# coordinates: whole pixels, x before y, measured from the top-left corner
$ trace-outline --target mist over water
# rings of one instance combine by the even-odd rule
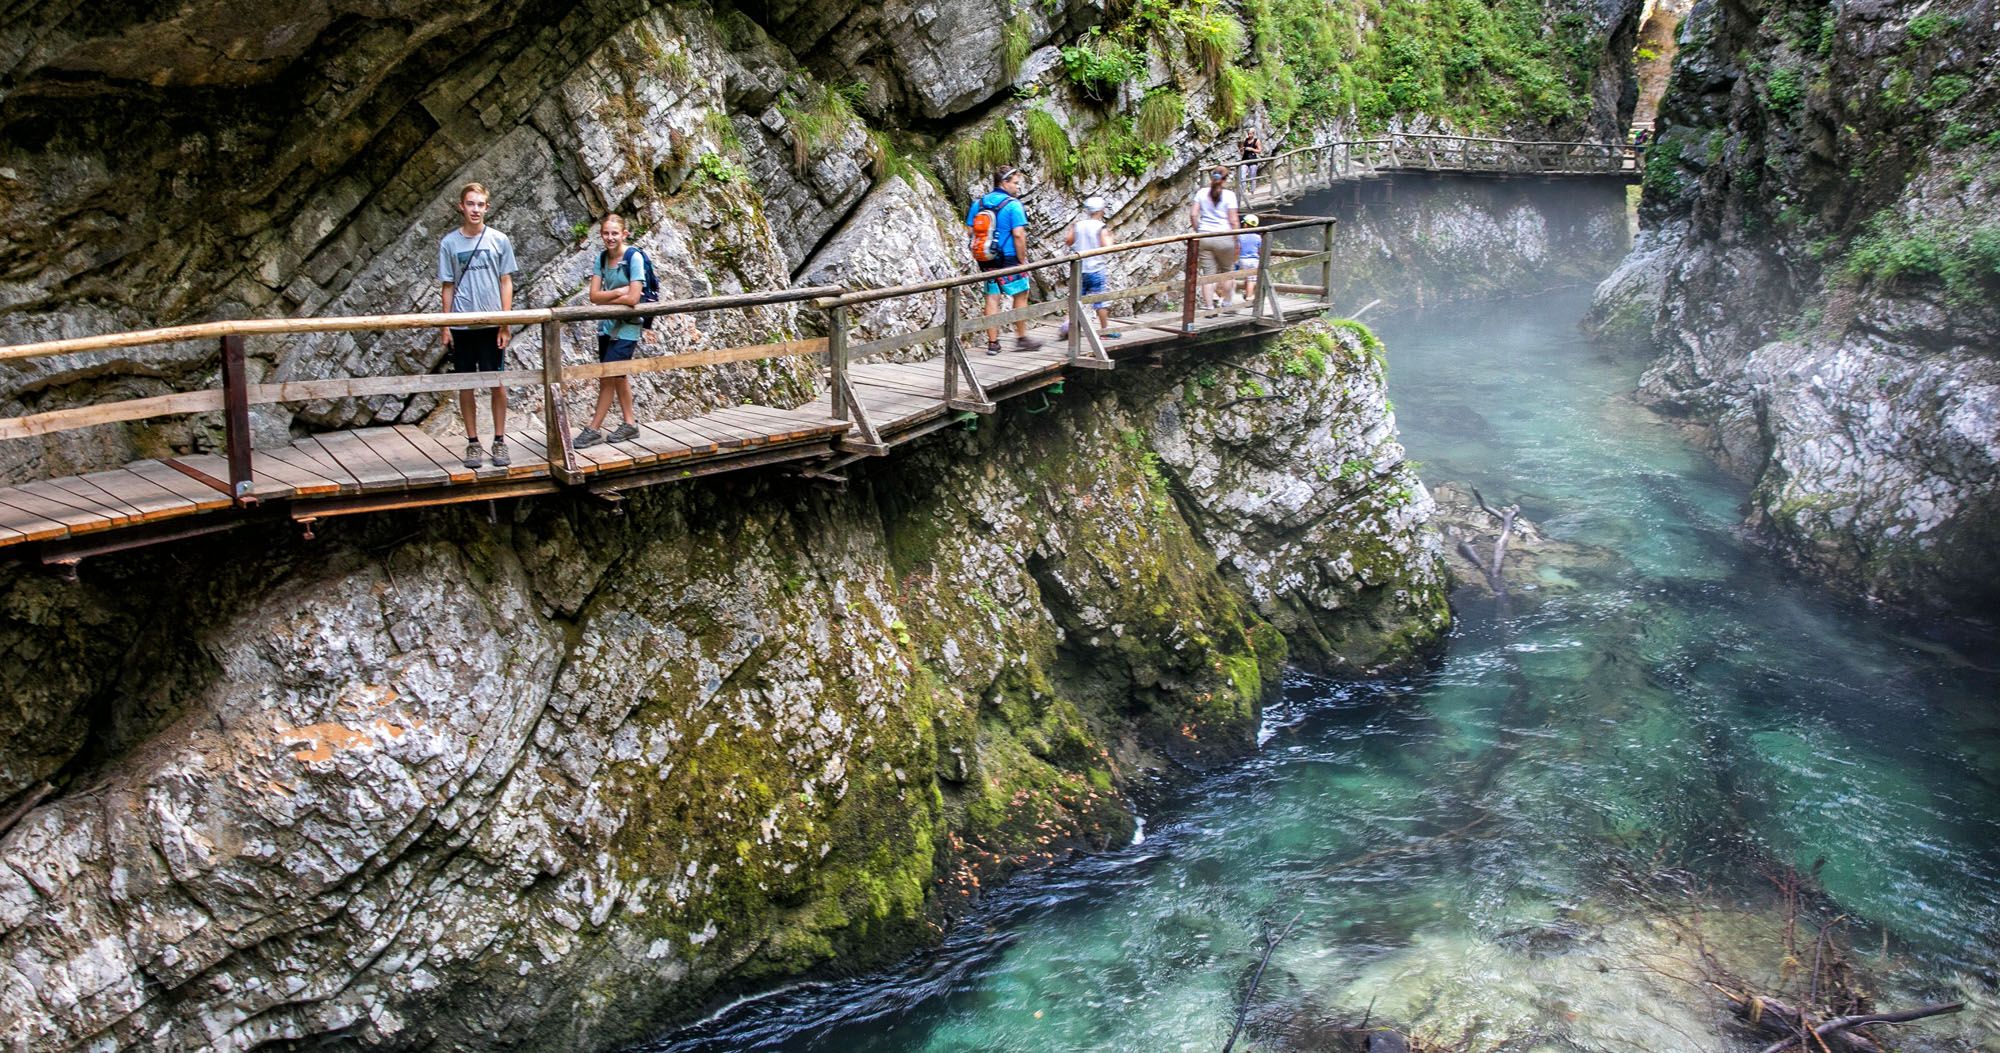
[[[1689,984],[1692,930],[1732,969],[1777,983],[1783,904],[1772,879],[1787,866],[1818,873],[1826,916],[1845,912],[1858,965],[1874,974],[1886,1009],[1943,996],[1968,998],[1969,1012],[1903,1031],[1905,1049],[1999,1049],[1994,972],[2000,940],[2000,661],[1989,641],[1900,623],[1795,580],[1739,531],[1743,486],[1721,475],[1671,427],[1629,400],[1643,358],[1592,346],[1576,334],[1588,289],[1369,317],[1389,348],[1392,395],[1405,444],[1427,481],[1464,480],[1595,555],[1548,573],[1509,610],[1466,597],[1443,663],[1405,683],[1338,684],[1298,677],[1270,716],[1269,740],[1251,762],[1193,785],[1150,820],[1143,845],[1023,880],[994,898],[936,950],[887,973],[749,1002],[647,1050],[1219,1050],[1267,928],[1298,920],[1272,957],[1245,1034],[1249,1049],[1311,1048],[1325,1028],[1364,1016],[1430,1036],[1471,1036],[1486,1049],[1648,1051],[1738,1048],[1711,993]]]

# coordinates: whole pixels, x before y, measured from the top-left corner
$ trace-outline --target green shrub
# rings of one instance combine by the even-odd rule
[[[914,151],[901,149],[891,135],[885,132],[871,129],[869,133],[874,173],[878,181],[900,176],[914,187],[921,181],[927,182],[941,192],[945,190],[944,183],[921,155]]]
[[[1646,153],[1645,168],[1642,178],[1642,188],[1644,196],[1656,199],[1671,199],[1683,193],[1684,185],[1679,169],[1683,156],[1684,142],[1679,138],[1665,138],[1656,142]]]
[[[1954,121],[1949,123],[1939,140],[1940,146],[1947,150],[1958,150],[1972,144],[1977,137],[1977,131],[1971,126],[1960,122]]]
[[[1239,67],[1232,64],[1223,67],[1215,82],[1214,115],[1225,126],[1236,124],[1249,109],[1259,100],[1260,87],[1256,78]]]
[[[706,152],[697,160],[695,167],[696,178],[719,184],[729,184],[745,177],[746,173],[737,162],[713,152]]]
[[[1211,77],[1218,75],[1224,66],[1232,61],[1242,52],[1245,42],[1244,27],[1228,9],[1219,5],[1176,9],[1176,21],[1181,29],[1191,58]]]
[[[1971,85],[1970,79],[1964,75],[1947,73],[1934,76],[1916,101],[1924,110],[1934,110],[1953,104],[1969,92]]]
[[[1938,34],[1947,25],[1945,16],[1934,13],[1928,13],[1912,18],[1905,29],[1909,40],[1916,43],[1923,43]]]
[[[1987,225],[1969,229],[1931,219],[1912,221],[1886,209],[1872,217],[1850,247],[1838,273],[1855,282],[1873,281],[1886,285],[1908,280],[1936,280],[1942,284],[1952,302],[1969,303],[1986,296],[1992,287],[2000,284],[2000,226]]]
[[[794,168],[803,174],[813,157],[839,143],[856,120],[852,106],[866,94],[866,84],[858,81],[836,86],[814,82],[800,95],[788,95],[777,107],[791,129]]]
[[[1136,132],[1143,138],[1158,141],[1168,139],[1178,131],[1185,117],[1185,97],[1178,91],[1168,86],[1149,91],[1140,104],[1136,120]]]
[[[1171,155],[1171,149],[1163,142],[1142,137],[1137,132],[1130,117],[1118,116],[1106,121],[1087,135],[1075,153],[1075,170],[1085,178],[1104,179],[1114,176],[1140,177],[1144,175],[1162,160]]]
[[[1010,80],[1016,75],[1032,50],[1033,19],[1030,12],[1023,10],[1015,14],[1003,25],[1001,60],[1003,77]]]
[[[1766,82],[1766,97],[1772,110],[1782,113],[1788,113],[1797,107],[1805,92],[1802,75],[1797,69],[1790,67],[1779,67],[1769,73]]]
[[[1013,163],[1018,153],[1018,144],[1012,127],[1003,119],[994,122],[978,135],[969,135],[958,143],[954,150],[953,165],[961,182],[976,185],[983,185],[993,172],[1002,166]]]
[[[1058,122],[1052,113],[1040,106],[1033,106],[1026,111],[1026,132],[1029,149],[1045,163],[1051,175],[1059,179],[1067,180],[1072,168],[1072,152],[1068,133]]]
[[[1145,55],[1116,40],[1105,36],[1094,29],[1076,45],[1061,48],[1061,58],[1066,77],[1087,96],[1101,103],[1108,102],[1115,97],[1120,87],[1140,75],[1145,69]]]

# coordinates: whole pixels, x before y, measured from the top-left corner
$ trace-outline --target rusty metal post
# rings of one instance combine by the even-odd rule
[[[231,495],[237,506],[242,507],[256,503],[251,491],[253,484],[252,447],[249,418],[244,343],[241,335],[227,335],[221,338],[222,375],[225,407],[225,440]]]
[[[1200,239],[1187,240],[1182,317],[1182,334],[1191,334],[1194,330],[1194,322],[1196,310],[1197,279],[1199,268],[1199,251]]]
[[[833,418],[841,420],[852,420],[848,400],[847,357],[848,328],[847,307],[837,305],[828,308],[828,347],[830,371],[830,403]]]
[[[944,350],[944,396],[947,404],[957,399],[959,386],[959,364],[962,359],[963,350],[960,345],[959,326],[959,286],[952,286],[945,289]]]

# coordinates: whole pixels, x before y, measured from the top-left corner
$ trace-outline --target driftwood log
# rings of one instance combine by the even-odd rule
[[[1489,559],[1481,556],[1467,539],[1454,536],[1459,551],[1484,575],[1490,588],[1496,596],[1505,595],[1506,588],[1502,575],[1503,563],[1515,520],[1520,510],[1518,505],[1512,505],[1501,511],[1493,510],[1476,487],[1472,492],[1480,508],[1501,523]]]

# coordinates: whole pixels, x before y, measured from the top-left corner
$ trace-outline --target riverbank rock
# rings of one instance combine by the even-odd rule
[[[1647,402],[1696,424],[1722,462],[1755,483],[1752,519],[1798,565],[1860,595],[1901,605],[1990,616],[2000,580],[1987,554],[2000,536],[2000,385],[1993,354],[2000,337],[2000,229],[1991,220],[2000,201],[2000,83],[1989,58],[2000,38],[1990,5],[1867,4],[1830,8],[1806,2],[1697,6],[1683,28],[1684,46],[1661,114],[1661,138],[1647,159],[1642,233],[1632,258],[1600,288],[1595,315],[1604,329],[1647,329],[1660,352],[1640,387]]]
[[[18,1049],[216,1048],[333,1040],[386,1049],[605,1049],[638,1038],[722,996],[820,969],[877,963],[934,938],[942,921],[1013,872],[1130,839],[1132,791],[1245,754],[1288,656],[1323,668],[1366,669],[1410,661],[1447,625],[1429,498],[1401,462],[1375,361],[1357,339],[1314,326],[1257,355],[1234,353],[1071,380],[1044,407],[1012,404],[971,431],[949,431],[859,473],[844,495],[776,476],[729,478],[631,494],[621,516],[558,498],[524,500],[499,519],[441,510],[323,525],[315,543],[274,528],[86,564],[75,587],[18,567],[0,578],[5,694],[16,708],[3,763],[10,795],[48,778],[60,789],[0,838],[0,1012]],[[1244,401],[1247,369],[1286,377],[1274,401]],[[1366,477],[1342,480],[1337,458],[1352,455]]]

